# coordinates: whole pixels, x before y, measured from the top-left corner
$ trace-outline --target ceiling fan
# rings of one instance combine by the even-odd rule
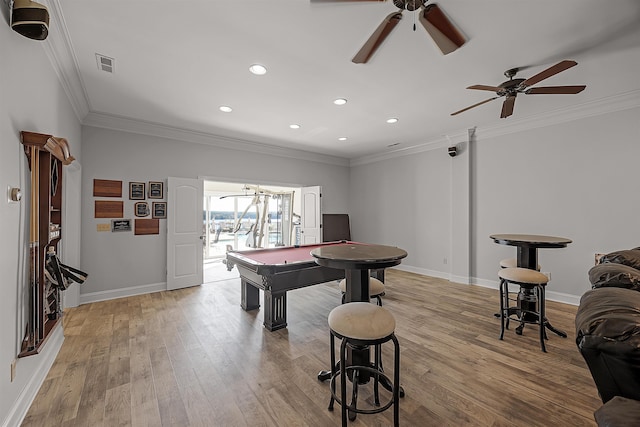
[[[505,71],[504,75],[510,79],[497,86],[477,85],[468,86],[467,89],[483,90],[496,92],[497,96],[485,100],[450,114],[453,116],[483,104],[504,96],[504,100],[500,117],[503,118],[509,117],[513,113],[515,100],[518,93],[531,94],[576,94],[581,92],[585,89],[586,85],[568,86],[529,87],[543,80],[577,65],[577,62],[570,60],[564,60],[527,79],[518,78],[516,79],[512,78],[519,72],[519,68],[515,68]]]
[[[444,55],[452,52],[463,45],[466,41],[462,34],[451,22],[437,4],[426,4],[429,0],[392,0],[394,4],[400,11],[393,12],[387,16],[353,58],[351,62],[358,63],[366,63],[402,18],[402,14],[404,10],[413,11],[420,9],[418,16],[420,22],[432,38]],[[387,0],[310,0],[317,3],[324,2],[385,1]],[[414,32],[416,27],[414,22]]]

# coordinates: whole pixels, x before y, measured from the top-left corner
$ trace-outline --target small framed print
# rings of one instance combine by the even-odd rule
[[[145,183],[143,182],[130,182],[129,185],[129,199],[132,200],[145,200]]]
[[[135,216],[140,217],[144,217],[149,216],[150,212],[149,210],[149,206],[147,202],[136,202],[134,206]]]
[[[153,202],[152,205],[152,218],[156,219],[165,218],[166,218],[166,202]]]
[[[159,182],[151,181],[149,183],[149,192],[148,197],[151,199],[162,199],[163,197],[163,182]]]
[[[122,232],[131,231],[132,229],[131,219],[113,219],[115,220],[111,220],[111,231],[114,232]]]

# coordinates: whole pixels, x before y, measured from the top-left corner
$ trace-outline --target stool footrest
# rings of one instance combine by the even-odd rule
[[[391,379],[381,371],[372,367],[357,365],[352,365],[345,368],[345,376],[348,372],[359,371],[366,371],[370,373],[375,377],[379,377],[378,380],[382,378],[391,383]],[[394,402],[393,396],[391,396],[390,400],[384,405],[378,408],[372,409],[364,409],[355,407],[352,405],[347,405],[348,410],[355,413],[368,414],[374,414],[382,412],[391,407]],[[335,380],[342,374],[338,371],[330,378],[330,389],[332,397],[338,404],[342,405],[342,401],[334,391]]]

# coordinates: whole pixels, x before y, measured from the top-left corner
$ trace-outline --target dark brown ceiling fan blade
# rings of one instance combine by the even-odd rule
[[[498,97],[493,97],[480,102],[460,110],[450,114],[453,116],[463,112],[476,107],[491,101],[500,98]]]
[[[513,114],[514,107],[516,96],[517,95],[508,95],[503,103],[503,105],[500,118],[506,118]]]
[[[462,34],[445,15],[443,11],[439,8],[437,4],[428,4],[419,14],[419,20],[441,51],[445,55],[454,51],[463,45],[467,41]]]
[[[521,87],[526,87],[531,86],[541,81],[570,68],[578,64],[576,61],[568,60],[564,60],[553,66],[529,78],[522,82]]]
[[[576,86],[559,86],[543,87],[539,87],[527,89],[524,93],[527,94],[576,94],[581,92],[587,87],[584,85],[578,85]]]
[[[387,16],[370,37],[357,54],[353,57],[352,62],[357,63],[366,63],[384,40],[402,18],[402,12],[394,12]]]
[[[474,85],[467,87],[467,89],[482,90],[497,92],[504,90],[503,88],[494,86],[482,85]]]

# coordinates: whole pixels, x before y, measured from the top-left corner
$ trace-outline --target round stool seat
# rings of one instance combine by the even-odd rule
[[[383,294],[385,291],[385,287],[383,283],[379,280],[375,278],[371,277],[369,280],[369,295],[372,297]],[[342,293],[346,293],[346,279],[342,279],[339,283],[339,287]]]
[[[395,319],[391,313],[386,308],[366,302],[352,302],[338,306],[331,311],[328,317],[328,322],[331,329],[340,336],[360,340],[377,340],[387,337],[393,333],[395,329]]]
[[[502,259],[500,262],[500,267],[503,268],[517,268],[517,259],[515,258],[505,258],[507,259]],[[537,269],[538,271],[542,268],[540,268],[540,264],[537,265]]]
[[[524,268],[514,267],[512,268],[504,268],[498,271],[498,275],[500,278],[517,284],[534,285],[543,285],[548,283],[548,277],[544,274],[534,270]]]

